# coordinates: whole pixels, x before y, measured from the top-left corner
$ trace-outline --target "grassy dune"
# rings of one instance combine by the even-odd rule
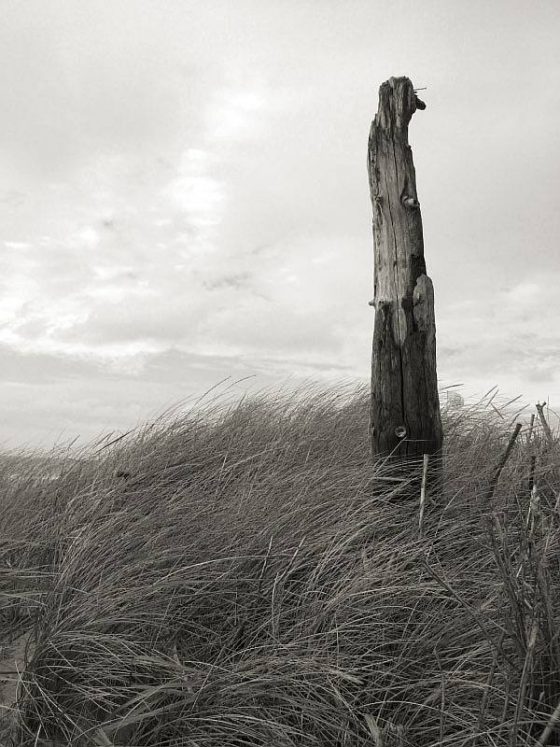
[[[71,459],[60,453],[42,459],[13,455],[2,462],[0,578],[2,636],[7,640],[28,631],[28,659],[15,706],[4,720],[5,742],[17,744],[149,745],[201,747],[318,747],[428,745],[510,745],[559,744],[551,719],[560,700],[560,523],[556,502],[560,487],[560,446],[536,425],[530,439],[526,425],[519,434],[492,496],[488,489],[515,425],[515,418],[489,401],[444,412],[446,443],[442,464],[445,480],[428,498],[421,532],[418,524],[420,463],[409,479],[392,463],[371,464],[367,439],[367,398],[364,393],[306,392],[295,397],[268,395],[234,404],[211,405],[180,416],[170,416],[115,443],[98,445]]]

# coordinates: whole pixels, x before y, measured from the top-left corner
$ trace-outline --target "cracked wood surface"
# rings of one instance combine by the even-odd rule
[[[392,78],[381,85],[379,93],[379,108],[371,127],[368,150],[368,169],[373,212],[374,256],[374,298],[375,316],[372,361],[371,400],[371,441],[374,455],[392,453],[397,456],[414,457],[438,451],[443,443],[437,382],[434,303],[433,285],[426,273],[421,212],[418,200],[412,152],[408,142],[408,126],[414,111],[426,108],[415,94],[411,81],[406,77]]]

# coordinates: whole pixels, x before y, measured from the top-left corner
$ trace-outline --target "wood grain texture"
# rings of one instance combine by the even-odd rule
[[[368,151],[368,168],[373,214],[374,256],[374,299],[375,315],[372,360],[371,397],[371,441],[373,454],[394,454],[399,457],[417,457],[425,453],[433,454],[442,447],[442,431],[437,383],[434,296],[432,283],[426,272],[421,211],[416,188],[416,180],[412,152],[408,142],[408,126],[414,112],[425,107],[415,94],[411,81],[406,77],[392,78],[381,85],[379,93],[379,108],[371,127]]]

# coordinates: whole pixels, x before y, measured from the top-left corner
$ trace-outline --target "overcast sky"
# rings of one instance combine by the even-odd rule
[[[373,319],[371,211],[365,162],[369,126],[377,108],[378,86],[391,75],[407,75],[423,92],[428,109],[415,115],[410,126],[423,219],[427,266],[435,285],[439,376],[442,384],[464,383],[467,395],[498,385],[505,394],[560,404],[560,208],[560,3],[556,0],[421,0],[204,0],[0,0],[0,381],[0,443],[43,445],[127,428],[230,377],[231,382],[251,375],[252,387],[301,378],[335,381],[368,380]]]

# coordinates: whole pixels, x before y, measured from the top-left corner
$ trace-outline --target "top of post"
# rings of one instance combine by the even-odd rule
[[[406,77],[392,77],[384,83],[379,88],[379,107],[375,119],[375,124],[381,129],[392,132],[400,131],[406,134],[411,117],[417,109],[424,110],[426,106],[416,95],[412,82]]]

